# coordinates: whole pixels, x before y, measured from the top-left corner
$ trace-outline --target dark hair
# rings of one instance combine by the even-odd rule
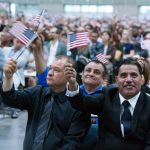
[[[94,33],[98,34],[99,33],[97,28],[93,28],[92,31]]]
[[[104,70],[103,73],[103,75],[104,79],[107,75],[107,70],[105,65],[100,61],[96,59],[93,59],[89,61],[85,66],[86,67],[89,63],[93,62],[97,64],[101,64]]]
[[[142,76],[142,69],[140,65],[137,61],[138,60],[131,58],[129,58],[121,60],[118,66],[117,68],[116,66],[115,75],[118,75],[120,67],[123,65],[133,65],[137,66],[138,70],[139,68],[139,72]]]
[[[53,27],[57,29],[56,33],[59,34],[62,32],[62,28],[60,28],[60,27],[56,25]]]
[[[90,24],[86,24],[84,27],[88,26],[90,29],[91,31],[93,28],[94,27]]]
[[[49,41],[49,37],[47,31],[48,30],[44,30],[39,34],[42,34],[43,38],[44,36],[44,41]]]

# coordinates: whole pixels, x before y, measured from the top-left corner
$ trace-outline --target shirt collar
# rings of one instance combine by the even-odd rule
[[[139,96],[141,92],[139,92],[139,93],[130,99],[128,99],[128,101],[133,109],[134,109],[139,97]],[[119,92],[120,104],[121,104],[126,100]]]
[[[50,43],[50,44],[54,46],[57,46],[59,41],[58,39],[53,45],[51,40]]]
[[[64,102],[66,101],[66,95],[65,97],[66,90],[63,91],[59,93],[55,93],[53,92],[51,87],[45,87],[46,90],[45,93],[46,91],[45,96],[52,95],[58,97],[59,101],[63,103]]]

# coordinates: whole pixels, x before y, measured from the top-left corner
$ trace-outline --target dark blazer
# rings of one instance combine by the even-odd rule
[[[67,47],[63,42],[59,41],[58,40],[58,45],[56,53],[56,56],[63,55],[67,55]],[[49,41],[47,44],[47,47],[50,54],[50,48],[51,46]]]
[[[141,92],[141,93],[138,100],[136,105],[134,111],[131,128],[131,133],[126,137],[122,137],[121,127],[120,122],[120,108],[121,110],[118,89],[114,87],[110,87],[104,90],[104,94],[100,94],[99,96],[95,97],[88,96],[84,97],[81,90],[79,94],[72,98],[69,98],[72,105],[75,108],[82,111],[96,114],[100,115],[99,119],[100,137],[99,141],[97,144],[96,150],[112,150],[110,149],[117,150],[150,150],[150,96],[148,96],[145,92]]]

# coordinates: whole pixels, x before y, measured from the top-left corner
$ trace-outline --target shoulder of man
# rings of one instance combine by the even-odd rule
[[[32,91],[34,93],[41,93],[46,94],[50,93],[51,89],[50,91],[50,88],[42,86],[43,85],[35,85],[37,86],[29,87],[28,87],[23,90]]]
[[[113,85],[110,85],[106,87],[103,89],[104,93],[112,96],[113,97],[118,91],[118,86],[115,84],[111,84]]]

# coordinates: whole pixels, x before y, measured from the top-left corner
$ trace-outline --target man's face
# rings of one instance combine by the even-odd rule
[[[141,86],[143,85],[144,81],[144,79],[142,75],[140,75],[139,70],[137,67],[138,66],[132,65],[122,65],[119,70],[118,76],[116,78],[116,82],[118,85],[119,91],[124,98],[129,99],[133,97],[141,90]]]
[[[50,65],[50,69],[47,76],[47,84],[53,86],[51,87],[56,88],[65,87],[66,86],[66,82],[67,82],[64,75],[64,66],[66,62],[66,59],[58,59],[60,60],[56,60]]]
[[[90,38],[92,42],[92,43],[96,43],[98,38],[98,33],[91,32],[90,34]]]
[[[104,78],[103,77],[104,68],[103,67],[101,64],[93,63],[95,62],[91,62],[85,66],[82,76],[82,81],[85,85],[100,86],[98,85],[102,84]]]
[[[2,43],[5,42],[9,41],[9,34],[6,32],[1,32],[0,35],[0,39]]]
[[[93,32],[92,31],[92,28],[91,30],[90,26],[86,25],[85,27],[85,31],[89,33]]]
[[[53,27],[52,29],[51,27],[49,34],[49,38],[50,40],[54,40],[58,38],[57,29],[58,28]]]
[[[133,37],[134,37],[138,36],[139,32],[139,29],[135,27],[132,28],[132,33]]]
[[[122,35],[122,39],[125,40],[129,40],[130,34],[128,30],[123,30]]]

